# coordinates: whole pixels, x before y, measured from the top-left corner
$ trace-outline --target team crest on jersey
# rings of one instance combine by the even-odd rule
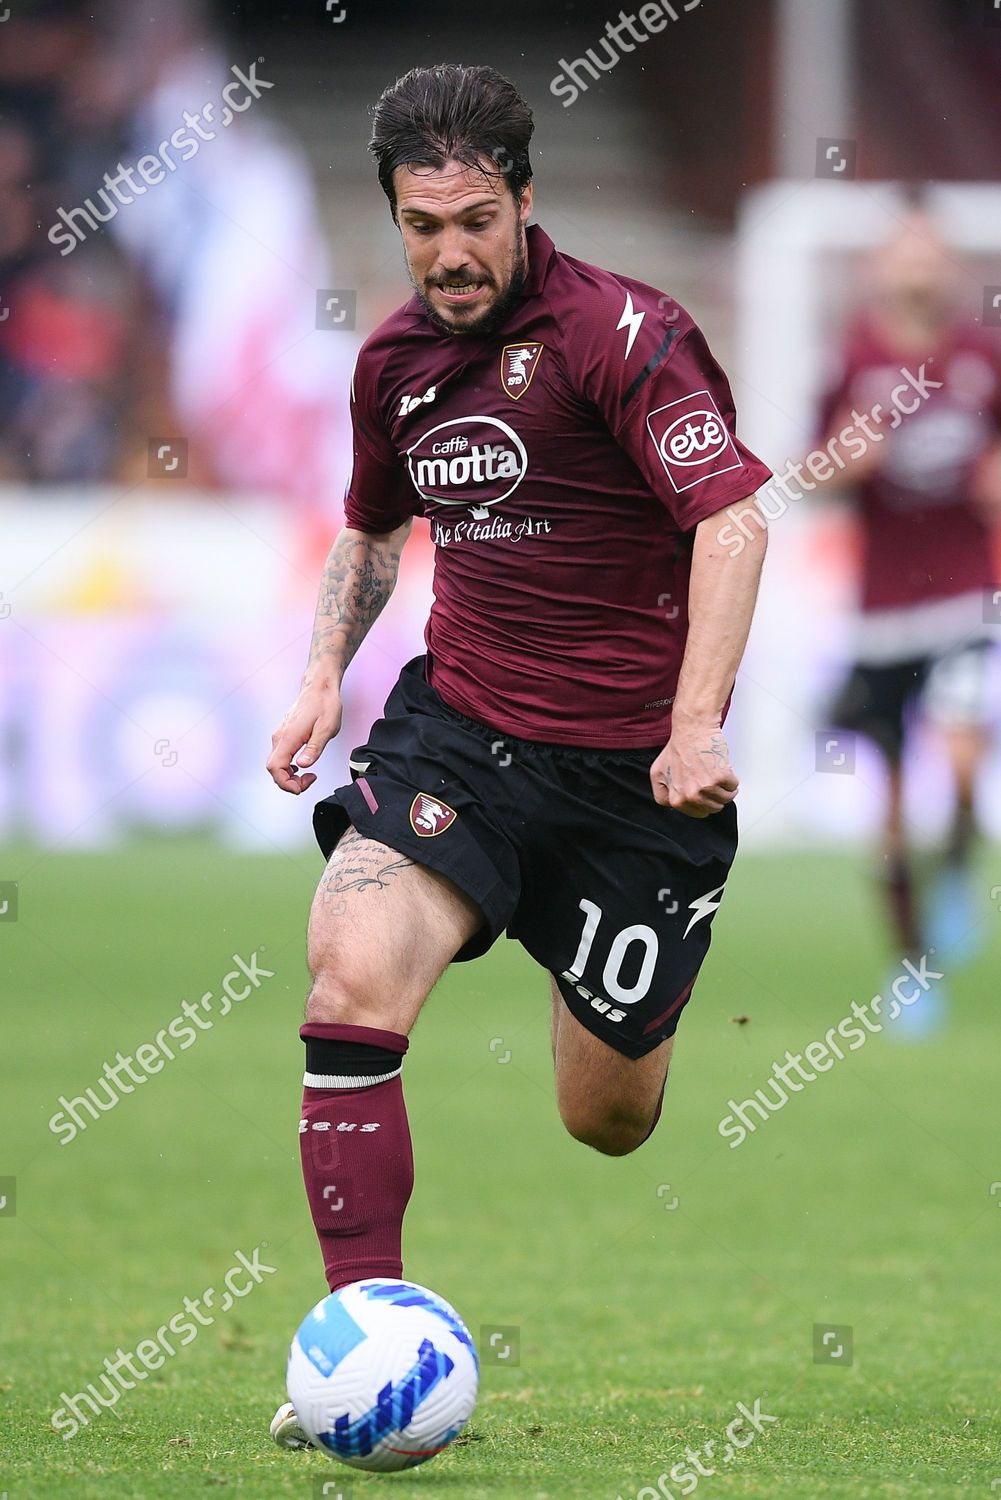
[[[540,360],[544,345],[540,342],[530,342],[504,346],[501,355],[501,383],[506,394],[514,400],[519,400],[529,388]]]
[[[410,811],[410,822],[416,834],[421,837],[430,837],[440,834],[455,821],[457,814],[454,809],[428,794],[418,793],[413,802]]]

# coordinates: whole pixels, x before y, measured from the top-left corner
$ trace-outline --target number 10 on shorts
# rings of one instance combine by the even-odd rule
[[[601,983],[603,994],[620,1006],[635,1004],[646,996],[652,983],[659,950],[658,934],[647,924],[631,924],[617,933],[611,943],[603,969]],[[624,1013],[612,1011],[610,1001],[593,996],[580,985],[603,917],[601,908],[586,898],[578,902],[585,919],[578,949],[572,964],[561,976],[574,985],[578,992],[611,1021],[624,1019]],[[644,945],[638,976],[630,986],[622,983],[622,972],[629,950],[635,942]]]

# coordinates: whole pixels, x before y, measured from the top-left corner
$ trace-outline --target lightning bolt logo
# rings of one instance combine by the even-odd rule
[[[628,359],[643,321],[646,315],[645,311],[638,312],[634,309],[631,294],[627,292],[624,309],[616,330],[628,329],[624,360]]]
[[[699,897],[689,905],[688,909],[694,913],[687,926],[683,938],[687,937],[693,925],[703,918],[708,916],[717,910],[721,903],[721,896],[724,886],[720,886]]]

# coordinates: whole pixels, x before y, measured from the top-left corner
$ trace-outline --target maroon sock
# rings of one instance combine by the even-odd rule
[[[300,1136],[301,1160],[306,1190],[331,1292],[352,1281],[373,1277],[399,1278],[402,1274],[402,1223],[414,1180],[412,1148],[400,1074],[408,1040],[398,1033],[336,1023],[306,1023],[300,1030],[307,1052]]]

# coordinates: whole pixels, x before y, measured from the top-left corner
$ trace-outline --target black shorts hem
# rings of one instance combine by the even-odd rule
[[[451,843],[452,856],[445,847],[414,835],[397,826],[387,826],[385,819],[377,819],[356,784],[350,783],[335,790],[333,794],[314,805],[313,830],[326,860],[350,824],[364,837],[377,841],[448,878],[480,908],[485,924],[453,957],[452,962],[465,962],[484,955],[504,931],[511,916],[511,910],[500,878],[485,879],[478,872],[485,857],[477,845],[477,860],[468,859],[468,850],[463,843]],[[372,776],[371,781],[377,790],[382,778]]]
[[[584,1028],[619,1054],[633,1060],[647,1056],[665,1041],[674,1036],[685,1007],[691,997],[699,970],[688,982],[675,1003],[668,1007],[662,1020],[637,1036],[626,1034],[615,1025],[605,1022],[586,997],[580,995],[574,985],[559,974],[553,972],[552,976],[569,1011]]]

